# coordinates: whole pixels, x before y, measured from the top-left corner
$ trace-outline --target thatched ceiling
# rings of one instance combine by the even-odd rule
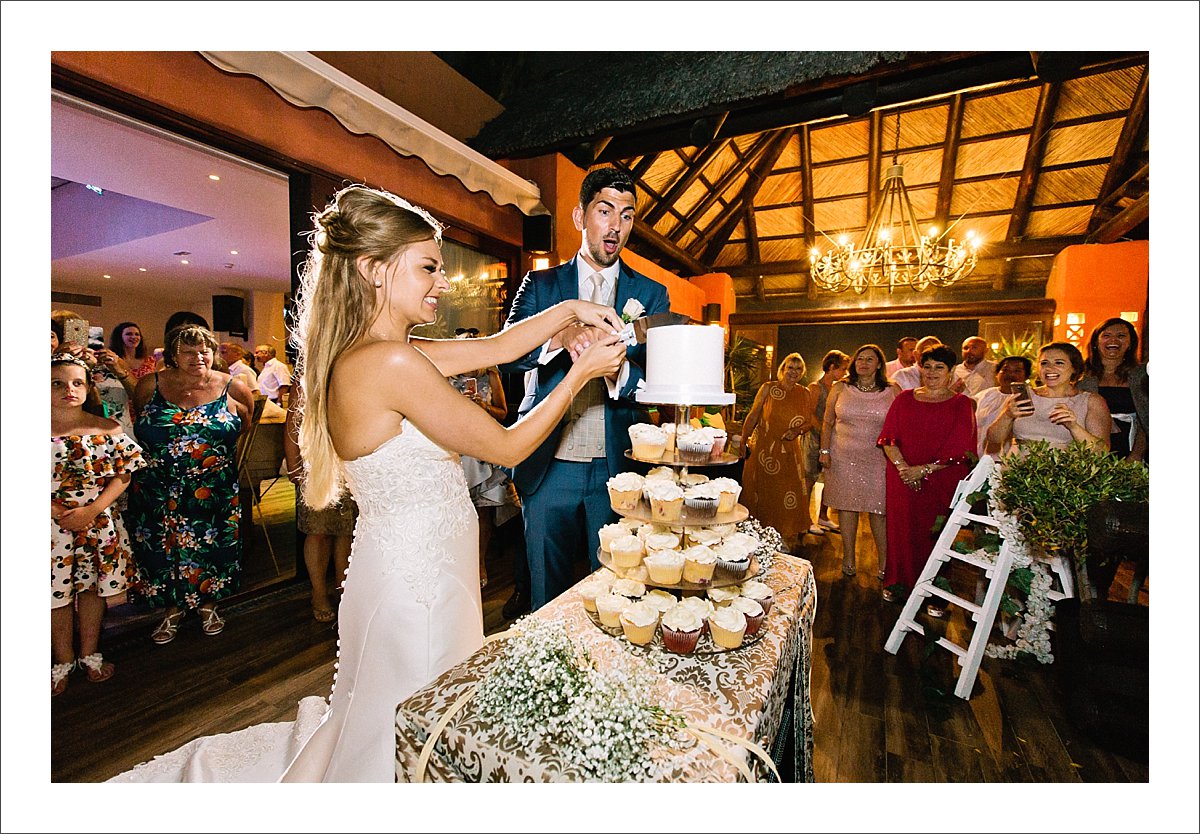
[[[819,293],[809,285],[807,251],[824,234],[861,232],[895,151],[920,222],[973,230],[988,242],[974,275],[939,295],[951,298],[985,290],[1040,296],[1053,255],[1069,244],[1148,238],[1148,53],[906,53],[900,52],[762,53],[602,53],[582,58],[577,53],[438,53],[445,60],[497,98],[506,108],[471,143],[492,158],[531,156],[558,150],[582,166],[608,162],[631,170],[641,186],[640,219],[630,248],[683,275],[722,270],[734,276],[736,292],[749,305],[816,301]]]

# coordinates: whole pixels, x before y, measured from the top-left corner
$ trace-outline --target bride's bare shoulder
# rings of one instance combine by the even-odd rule
[[[367,376],[375,380],[381,370],[401,371],[412,363],[429,361],[419,351],[406,342],[380,340],[353,346],[342,353],[334,363],[333,374],[335,378],[347,376],[352,377]]]

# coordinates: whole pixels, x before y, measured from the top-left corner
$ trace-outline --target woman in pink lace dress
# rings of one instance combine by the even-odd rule
[[[887,381],[884,374],[885,362],[881,349],[872,343],[855,350],[847,379],[832,386],[826,405],[821,436],[825,441],[819,453],[825,480],[823,503],[837,510],[842,532],[843,561],[842,573],[850,577],[856,576],[856,541],[860,513],[867,514],[879,556],[878,576],[882,580],[887,560],[885,485],[886,460],[876,442],[889,409],[900,389]]]

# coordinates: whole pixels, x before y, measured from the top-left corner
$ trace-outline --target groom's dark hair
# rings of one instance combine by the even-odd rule
[[[613,167],[606,167],[594,170],[587,174],[583,181],[580,192],[580,206],[586,209],[590,203],[603,188],[612,188],[620,192],[630,193],[636,198],[635,186],[629,175]]]

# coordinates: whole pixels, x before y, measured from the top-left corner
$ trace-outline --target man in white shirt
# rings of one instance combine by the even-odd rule
[[[888,362],[885,367],[885,375],[890,381],[898,371],[904,368],[913,366],[916,361],[915,347],[918,341],[916,337],[906,336],[897,341],[896,359]]]
[[[244,361],[246,353],[241,346],[231,342],[221,342],[219,346],[219,354],[228,367],[228,373],[233,377],[242,379],[252,391],[257,391],[259,387],[258,377],[254,370]]]
[[[276,358],[276,351],[273,346],[266,344],[260,344],[255,349],[254,354],[263,366],[259,376],[259,391],[277,405],[284,406],[286,402],[285,398],[290,390],[290,372],[286,364]]]
[[[918,340],[913,350],[914,358],[914,364],[899,370],[891,377],[891,381],[896,383],[903,390],[911,390],[920,386],[920,367],[919,363],[921,354],[925,351],[942,344],[938,336],[928,335]]]
[[[952,390],[972,396],[993,385],[995,374],[995,363],[985,358],[988,348],[986,341],[978,336],[971,336],[964,340],[962,347],[962,355],[960,363],[954,367],[954,379],[950,386]]]

